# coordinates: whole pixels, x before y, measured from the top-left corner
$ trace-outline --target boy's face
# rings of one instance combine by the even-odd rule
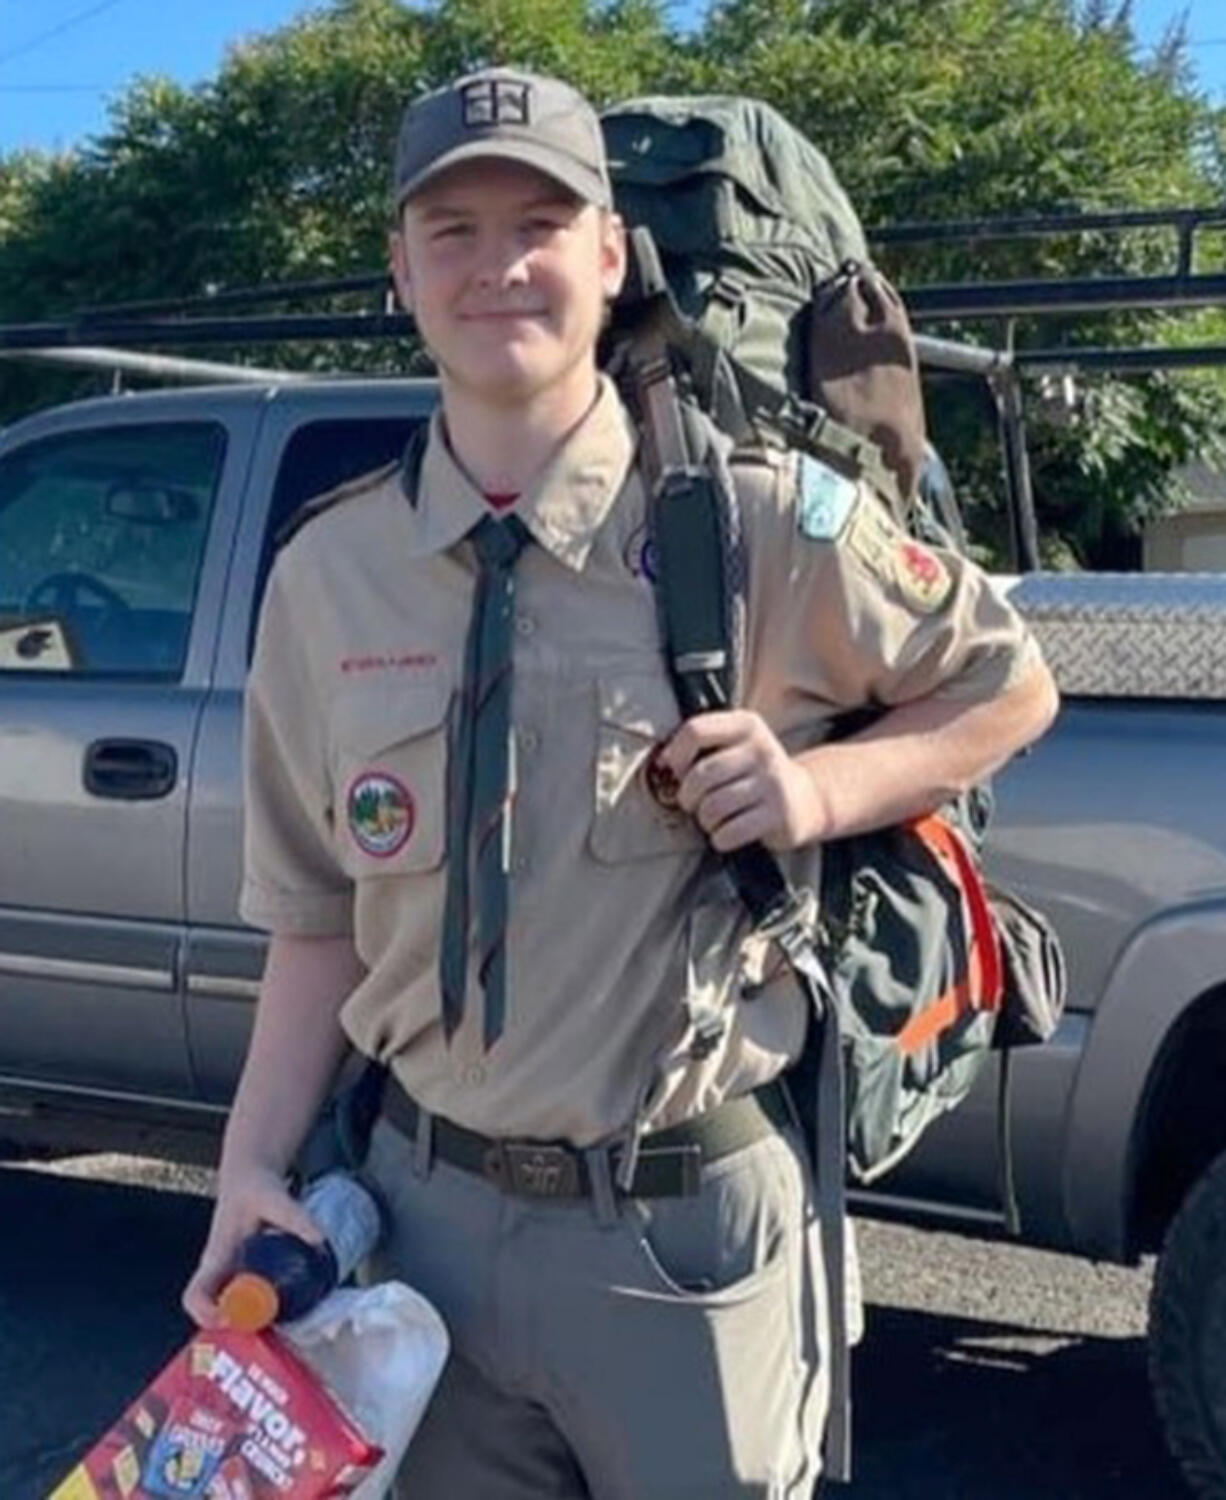
[[[391,245],[393,271],[399,293],[440,366],[445,381],[495,405],[522,405],[549,390],[589,376],[606,300],[619,290],[625,271],[624,231],[618,218],[576,198],[547,175],[514,162],[488,159],[459,164],[427,184],[407,201]]]

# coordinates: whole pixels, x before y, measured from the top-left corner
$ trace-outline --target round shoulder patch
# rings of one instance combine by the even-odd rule
[[[361,774],[351,783],[347,799],[347,821],[354,840],[365,853],[381,859],[398,853],[409,841],[416,821],[416,808],[411,792],[399,779],[387,772],[373,771]]]
[[[645,579],[653,585],[659,580],[658,557],[655,541],[650,535],[646,522],[642,523],[635,528],[625,546],[622,555],[624,564],[633,576],[638,579]]]
[[[911,539],[900,541],[897,550],[897,572],[899,585],[906,597],[921,611],[930,612],[939,608],[948,597],[952,584],[949,573],[943,562],[925,546]]]

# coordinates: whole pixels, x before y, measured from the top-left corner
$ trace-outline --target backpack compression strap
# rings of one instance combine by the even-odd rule
[[[664,345],[681,356],[700,407],[710,415],[715,425],[739,443],[777,440],[787,447],[807,452],[853,478],[867,478],[884,498],[901,524],[910,506],[879,446],[866,434],[839,421],[824,408],[762,378],[680,310],[669,287],[651,232],[642,226],[629,230],[627,281],[616,302],[613,327],[604,344],[604,362],[617,378],[635,361],[644,338],[658,331]]]
[[[778,432],[788,445],[830,462],[852,477],[865,477],[888,501],[896,519],[903,520],[908,507],[896,477],[872,439],[835,420],[823,407],[776,388],[729,354],[724,355],[736,384],[742,408],[751,424]],[[700,339],[703,335],[696,329],[693,336]]]
[[[634,341],[627,365],[645,438],[644,459],[659,570],[657,593],[668,667],[683,715],[730,707],[731,650],[726,593],[727,560],[717,481],[678,396],[665,337],[648,325]],[[815,1168],[831,1343],[830,1409],[825,1436],[825,1472],[834,1480],[850,1479],[850,1363],[846,1316],[845,1223],[845,1139],[843,1062],[838,1009],[825,969],[809,935],[805,901],[792,889],[775,857],[757,842],[721,857],[758,931],[779,943],[810,1003],[813,1024],[820,1027],[816,1140],[810,1144]]]

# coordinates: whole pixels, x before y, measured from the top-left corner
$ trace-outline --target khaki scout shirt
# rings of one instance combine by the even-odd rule
[[[517,790],[513,818],[506,1033],[486,1055],[480,1039],[481,995],[473,961],[463,1024],[448,1047],[441,1028],[437,967],[445,888],[444,847],[448,717],[460,682],[475,570],[466,534],[488,507],[452,457],[436,414],[412,505],[396,472],[383,471],[303,527],[280,554],[269,583],[247,695],[245,919],[280,934],[352,934],[368,974],[346,1002],[341,1021],[358,1049],[388,1061],[409,1093],[430,1110],[487,1134],[595,1143],[642,1119],[655,1129],[765,1082],[797,1056],[805,1026],[805,1004],[791,976],[754,940],[730,887],[712,877],[698,825],[652,800],[643,772],[648,755],[680,722],[660,647],[634,430],[613,388],[604,382],[598,401],[516,507],[535,541],[517,563],[513,706]],[[835,714],[863,703],[895,704],[930,694],[979,701],[1000,693],[1029,667],[1034,648],[1019,619],[966,560],[917,547],[897,530],[873,495],[808,462],[780,458],[737,467],[749,571],[744,696],[793,751],[818,742]],[[723,1008],[725,1039],[700,1063],[689,1058],[693,1007]]]

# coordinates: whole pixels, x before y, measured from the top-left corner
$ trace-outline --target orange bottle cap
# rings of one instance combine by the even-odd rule
[[[220,1293],[218,1304],[225,1323],[238,1331],[250,1333],[258,1332],[274,1323],[279,1312],[279,1296],[273,1284],[265,1278],[251,1272],[240,1272],[229,1281]]]

